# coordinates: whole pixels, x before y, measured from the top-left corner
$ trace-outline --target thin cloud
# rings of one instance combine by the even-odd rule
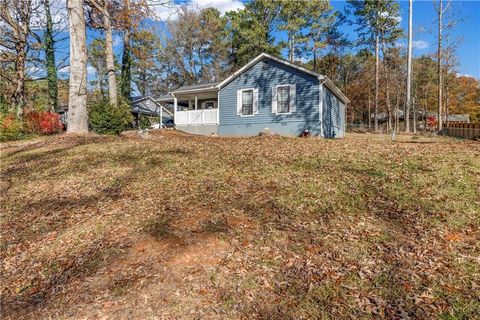
[[[185,5],[188,9],[195,10],[199,10],[210,7],[216,8],[222,15],[229,11],[235,11],[243,8],[244,4],[239,0],[191,0],[182,4],[178,4],[172,3],[168,5],[158,5],[154,6],[155,0],[151,0],[150,2],[155,10],[156,15],[159,20],[163,21],[172,20],[174,21],[178,19],[178,13],[181,7]]]
[[[419,50],[426,49],[429,47],[429,43],[425,41],[421,40],[417,40],[413,41],[413,47],[416,49],[421,49]]]

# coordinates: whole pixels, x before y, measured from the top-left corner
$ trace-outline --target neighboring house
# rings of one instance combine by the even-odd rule
[[[131,107],[135,122],[137,127],[139,123],[139,119],[140,115],[158,118],[160,122],[164,123],[170,119],[173,119],[173,112],[164,106],[160,103],[156,101],[150,96],[142,96],[138,97],[132,97]]]
[[[447,116],[446,122],[461,122],[470,123],[470,115],[468,114],[451,114]]]
[[[327,77],[270,55],[263,53],[221,82],[181,87],[171,93],[173,99],[163,101],[173,103],[176,128],[187,132],[206,135],[217,134],[221,136],[254,136],[265,130],[288,136],[299,136],[306,128],[314,135],[330,138],[345,136],[345,108],[349,100]]]

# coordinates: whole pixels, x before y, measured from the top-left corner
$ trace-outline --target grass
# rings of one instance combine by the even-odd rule
[[[189,136],[167,131],[156,131],[146,139],[136,137],[70,136],[63,135],[1,144],[0,172],[1,204],[1,257],[2,319],[71,318],[197,318],[318,319],[360,318],[479,319],[480,310],[480,143],[443,138],[400,136],[396,143],[383,136],[353,134],[342,140],[300,139],[274,137],[236,139]]]

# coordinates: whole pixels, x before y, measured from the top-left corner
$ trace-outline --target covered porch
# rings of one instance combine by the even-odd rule
[[[215,82],[206,84],[182,87],[177,90],[172,92],[174,108],[174,121],[176,126],[188,126],[211,125],[219,125],[218,100],[218,90]]]

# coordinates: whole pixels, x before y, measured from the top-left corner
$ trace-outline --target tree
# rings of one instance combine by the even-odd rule
[[[397,2],[392,0],[368,0],[364,1],[356,0],[348,0],[347,15],[353,13],[355,19],[351,23],[355,24],[359,27],[355,30],[359,33],[359,45],[375,46],[375,95],[374,118],[374,128],[377,132],[379,128],[378,123],[379,101],[379,73],[380,69],[379,48],[381,42],[390,42],[394,39],[398,38],[400,31],[398,27],[399,6]]]
[[[106,63],[105,44],[105,40],[101,39],[94,39],[88,47],[88,62],[95,70],[97,79],[95,85],[97,91],[103,95],[105,86],[104,85],[106,81],[107,68]]]
[[[53,23],[51,14],[50,9],[50,0],[44,0],[45,15],[46,23],[46,27],[44,39],[45,45],[45,52],[46,66],[48,86],[48,91],[50,102],[51,110],[58,111],[58,95],[57,72],[55,58],[55,52],[53,34]]]
[[[230,44],[229,53],[229,63],[232,67],[232,71],[236,70],[258,55],[263,52],[276,56],[280,56],[280,48],[275,43],[275,39],[273,34],[278,16],[281,9],[281,1],[260,0],[248,2],[243,10],[227,12],[226,16],[227,20],[226,30]]]
[[[67,5],[69,21],[70,47],[70,73],[67,132],[76,133],[88,132],[87,96],[87,89],[86,85],[87,79],[87,59],[86,36],[86,26],[84,14],[84,0],[68,0]]]
[[[102,17],[103,27],[105,34],[105,43],[106,59],[107,73],[109,92],[109,99],[111,104],[115,106],[117,105],[117,90],[114,53],[113,48],[112,23],[110,15],[110,4],[108,0],[87,0],[90,5],[97,10]]]
[[[406,83],[407,81],[406,90],[406,102],[405,125],[405,131],[408,132],[410,131],[410,127],[409,123],[410,117],[409,112],[411,104],[411,84],[412,62],[412,24],[413,4],[413,0],[409,0],[409,17],[408,38],[407,61],[407,76]],[[414,117],[416,116],[414,113]]]
[[[302,51],[303,52],[307,50],[301,50],[305,48],[307,41],[307,37],[305,30],[308,25],[311,21],[310,14],[313,7],[312,5],[314,1],[302,2],[304,1],[287,1],[282,4],[279,16],[278,29],[287,33],[287,41],[286,45],[288,53],[288,60],[293,63],[296,55],[300,56]],[[281,44],[285,46],[285,43]]]
[[[182,7],[180,12],[178,21],[172,21],[168,22],[169,41],[160,48],[159,58],[159,62],[162,66],[162,73],[168,74],[167,78],[168,86],[174,87],[180,85],[193,83],[219,80],[224,77],[228,68],[228,56],[226,48],[227,47],[222,30],[224,30],[226,21],[221,17],[219,11],[213,8],[209,8],[198,11],[191,10],[186,7]]]
[[[156,83],[155,79],[158,73],[157,63],[156,59],[159,53],[158,50],[161,46],[160,39],[152,32],[148,30],[141,30],[134,33],[131,39],[132,79],[141,95],[146,95],[151,94],[151,89]]]
[[[128,101],[131,99],[132,67],[133,63],[132,52],[132,46],[131,44],[132,36],[136,31],[142,19],[148,16],[150,12],[149,5],[161,6],[166,5],[166,1],[149,2],[145,0],[123,0],[121,8],[117,14],[117,18],[115,21],[117,28],[123,32],[123,46],[120,82],[121,84],[121,94],[124,99]]]
[[[438,16],[438,33],[437,65],[438,91],[437,114],[437,127],[438,131],[442,130],[443,124],[442,112],[443,112],[442,103],[443,95],[442,93],[443,85],[442,56],[442,45],[443,19],[443,15],[449,7],[451,3],[451,0],[447,0],[444,8],[443,3],[444,0],[434,0],[433,3]]]
[[[333,10],[332,6],[330,5],[328,1],[317,1],[312,3],[311,4],[311,20],[309,23],[309,29],[308,38],[311,42],[311,49],[313,56],[313,70],[317,70],[317,58],[320,57],[320,51],[328,46],[332,46],[334,47],[346,44],[346,41],[338,30],[338,24],[342,23],[343,19],[339,19],[339,12]]]
[[[15,106],[17,118],[19,119],[26,101],[25,92],[25,70],[28,38],[31,32],[30,26],[32,14],[34,10],[32,0],[1,0],[0,5],[0,18],[5,24],[1,27],[4,33],[2,37],[1,46],[5,48],[11,53],[10,57],[14,62],[14,76],[13,74],[14,89],[11,98],[11,103]]]

